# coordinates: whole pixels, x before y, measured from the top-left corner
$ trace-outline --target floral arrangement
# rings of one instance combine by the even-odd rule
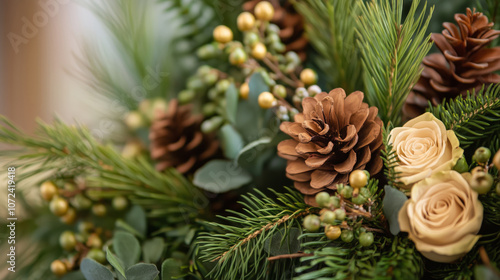
[[[342,1],[334,0],[270,1],[253,0],[242,3],[218,1],[169,1],[161,2],[114,0],[105,5],[92,7],[114,37],[126,78],[115,76],[116,64],[90,46],[82,62],[90,84],[102,97],[123,109],[117,119],[122,129],[101,140],[85,126],[70,126],[56,120],[53,124],[41,123],[37,136],[28,136],[2,117],[0,141],[20,148],[2,152],[1,156],[9,159],[9,184],[25,185],[16,192],[28,215],[17,226],[25,227],[33,246],[15,277],[32,279],[197,279],[500,279],[500,75],[500,53],[497,17],[498,6],[491,1],[477,8],[468,8],[454,15],[455,22],[444,22],[442,34],[427,31],[434,10],[416,0],[405,8],[402,0]],[[186,30],[166,44],[143,19],[159,4],[166,4],[166,14],[180,14],[180,25]],[[145,87],[145,81],[151,80],[150,62],[158,63],[156,87]],[[35,204],[24,197],[32,185],[43,202]],[[428,54],[434,44],[438,49]]]

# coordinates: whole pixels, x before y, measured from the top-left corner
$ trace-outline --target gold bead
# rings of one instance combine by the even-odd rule
[[[300,78],[303,83],[307,85],[312,85],[316,83],[317,81],[317,76],[313,69],[307,68],[303,70],[302,71],[300,74]]]
[[[220,25],[216,27],[213,32],[213,36],[216,41],[220,43],[227,43],[233,40],[233,34],[231,30],[231,29],[226,26],[222,25]]]
[[[243,83],[240,87],[240,97],[244,99],[248,99],[249,93],[249,89],[250,91],[248,83],[244,82],[246,83]]]
[[[327,225],[325,228],[325,234],[329,240],[334,240],[338,239],[341,235],[341,230],[339,226],[337,226]]]
[[[50,268],[52,273],[57,276],[62,276],[66,274],[68,272],[67,269],[66,265],[60,260],[55,260],[51,263]]]
[[[74,223],[76,219],[76,212],[74,208],[70,207],[69,207],[65,215],[64,215],[60,218],[62,222],[69,225]]]
[[[266,109],[272,108],[276,100],[274,96],[269,92],[263,92],[259,95],[258,99],[258,103],[261,108]]]
[[[244,12],[240,14],[237,19],[237,25],[239,30],[242,31],[248,31],[252,29],[254,27],[255,23],[255,18],[251,13],[247,12]]]
[[[58,189],[56,185],[53,183],[49,181],[45,181],[40,187],[40,190],[42,198],[47,201],[49,201],[58,193]]]
[[[57,216],[62,216],[66,214],[68,210],[69,206],[68,207],[68,202],[64,199],[60,197],[54,197],[51,201],[49,207],[52,213]]]
[[[262,43],[259,42],[253,47],[251,52],[252,56],[259,60],[263,59],[266,56],[267,52],[266,46]]]
[[[261,1],[263,2],[259,2],[255,7],[255,8],[254,12],[257,18],[264,21],[269,21],[273,18],[274,14],[274,9],[271,3],[267,1]]]
[[[364,187],[368,182],[368,177],[366,173],[364,171],[360,170],[356,170],[352,171],[349,177],[349,183],[353,188],[358,189]]]

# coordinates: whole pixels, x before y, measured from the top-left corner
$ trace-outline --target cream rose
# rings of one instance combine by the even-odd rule
[[[478,198],[478,194],[472,190],[466,180],[457,171],[445,171],[434,174],[430,177],[414,185],[411,191],[411,199],[407,200],[399,212],[398,219],[401,231],[408,232],[410,238],[415,244],[417,249],[427,258],[438,262],[453,262],[470,251],[479,238],[477,234],[481,226],[483,215],[483,207]]]
[[[459,146],[459,142],[454,132],[445,128],[444,124],[430,113],[426,113],[409,121],[402,127],[394,128],[390,133],[390,142],[399,159],[399,164],[395,169],[396,172],[400,172],[400,182],[403,184],[402,189],[411,189],[412,185],[436,172],[451,170],[462,155],[463,151]]]

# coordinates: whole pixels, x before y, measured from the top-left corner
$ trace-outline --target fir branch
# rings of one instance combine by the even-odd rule
[[[87,7],[94,13],[104,26],[111,39],[108,45],[101,44],[91,39],[87,39],[83,46],[83,53],[77,58],[81,68],[75,74],[89,85],[98,96],[104,97],[129,110],[135,110],[141,100],[148,98],[165,97],[169,86],[170,79],[169,75],[171,63],[168,63],[165,48],[168,43],[165,30],[154,26],[161,26],[160,21],[162,17],[158,10],[156,1],[111,0],[100,2],[83,2]]]
[[[383,128],[383,142],[384,148],[381,152],[385,168],[384,173],[387,179],[389,184],[394,186],[397,185],[398,180],[400,176],[398,171],[397,173],[395,169],[398,165],[399,160],[396,151],[393,150],[393,146],[390,137],[390,131],[394,128],[391,122],[387,126]]]
[[[370,105],[378,108],[380,116],[384,123],[391,122],[397,126],[400,121],[400,112],[406,98],[413,86],[417,81],[422,70],[420,63],[431,48],[430,35],[425,35],[431,16],[433,8],[430,9],[429,16],[425,17],[427,4],[423,6],[422,12],[417,16],[417,11],[420,1],[413,1],[410,9],[403,23],[403,0],[397,0],[388,1],[382,0],[374,0],[367,3],[361,4],[361,14],[359,18],[357,31],[359,39],[358,45],[360,46],[363,59],[365,90],[367,100]]]
[[[50,178],[63,178],[80,176],[85,178],[86,186],[91,190],[95,190],[93,194],[99,196],[117,192],[129,195],[132,201],[149,209],[152,216],[164,216],[168,212],[173,222],[197,216],[207,203],[206,199],[199,190],[180,174],[171,168],[164,173],[156,172],[151,163],[144,159],[134,160],[124,158],[111,147],[99,144],[86,128],[72,126],[68,126],[57,120],[51,126],[39,121],[39,129],[36,136],[32,137],[20,131],[4,117],[0,115],[0,142],[11,144],[20,148],[16,150],[2,151],[1,157],[11,160],[9,164],[15,166],[19,171],[17,175],[17,183],[34,176],[40,181]]]
[[[264,279],[267,271],[269,253],[265,251],[265,242],[278,232],[283,231],[286,238],[288,230],[294,226],[300,228],[301,226],[297,219],[313,211],[303,202],[303,198],[298,192],[287,189],[287,193],[278,193],[273,191],[278,198],[273,199],[256,190],[257,195],[251,194],[243,197],[244,212],[240,213],[231,211],[235,216],[223,217],[225,221],[229,222],[235,226],[215,223],[208,223],[211,227],[219,228],[222,233],[206,233],[201,235],[198,240],[202,260],[209,262],[218,261],[214,269],[210,272],[209,276],[215,279],[234,279],[239,278]]]
[[[454,131],[460,142],[460,145],[464,150],[470,147],[474,149],[483,143],[494,143],[498,141],[498,135],[500,135],[500,84],[487,86],[487,88],[483,87],[479,92],[468,93],[466,97],[459,97],[453,100],[445,101],[442,104],[435,107],[430,106],[429,111],[435,116],[443,122],[446,128]]]
[[[306,30],[311,44],[319,54],[318,65],[327,76],[328,82],[331,88],[340,86],[348,92],[352,92],[356,90],[362,89],[362,66],[356,40],[356,19],[359,15],[359,1],[338,1],[334,0],[322,1],[307,0],[295,2],[296,9],[304,18],[306,22]]]

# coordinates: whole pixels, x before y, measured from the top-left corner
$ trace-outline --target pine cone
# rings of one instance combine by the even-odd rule
[[[290,0],[267,0],[272,3],[272,4],[275,9],[275,13],[271,22],[280,27],[280,37],[282,41],[286,46],[286,51],[293,51],[298,54],[302,61],[305,61],[306,57],[306,49],[308,45],[308,41],[305,35],[304,28],[304,21],[302,16],[295,10]],[[253,12],[255,5],[264,0],[251,0],[244,3],[243,8],[246,11]]]
[[[170,167],[174,167],[181,173],[187,173],[195,169],[200,166],[210,158],[215,155],[218,149],[219,145],[213,136],[202,133],[200,129],[201,128],[202,116],[195,116],[191,115],[191,105],[178,106],[178,101],[174,99],[169,102],[168,111],[157,114],[150,129],[149,138],[151,142],[150,146],[152,160],[157,160],[156,169],[160,171]]]
[[[455,14],[456,25],[448,22],[443,24],[444,29],[441,34],[432,34],[431,38],[442,53],[434,53],[423,59],[424,69],[420,78],[407,99],[403,110],[406,117],[411,119],[423,113],[428,106],[428,99],[434,105],[441,104],[444,98],[452,99],[458,96],[466,96],[467,91],[478,90],[485,84],[500,83],[500,75],[493,73],[500,69],[500,47],[487,48],[488,44],[499,36],[500,31],[491,29],[494,23],[488,23],[488,18],[480,12],[471,11],[468,7],[467,14]]]
[[[377,116],[378,109],[363,103],[364,94],[359,91],[353,92],[347,98],[344,89],[338,88],[328,93],[324,92],[312,97],[304,98],[302,104],[304,111],[295,116],[294,122],[282,122],[280,129],[293,138],[279,143],[278,148],[278,154],[288,160],[286,171],[287,177],[293,180],[295,188],[305,195],[305,202],[311,205],[316,205],[314,195],[319,192],[329,190],[335,190],[337,184],[348,183],[350,171],[366,169],[372,175],[378,174],[382,167],[382,160],[380,156],[380,152],[382,145],[382,120]]]

